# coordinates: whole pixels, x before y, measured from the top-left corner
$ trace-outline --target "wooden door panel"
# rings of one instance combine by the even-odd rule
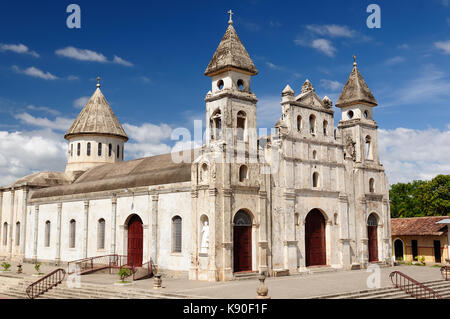
[[[373,262],[378,261],[378,255],[377,236],[377,226],[368,226],[369,247],[369,262]]]
[[[322,214],[318,211],[311,211],[308,215],[306,219],[305,228],[305,252],[306,266],[326,265],[326,253],[325,230],[325,221]]]
[[[131,219],[128,226],[128,264],[138,266],[142,266],[143,252],[143,229],[142,222],[139,217],[136,216]]]
[[[252,271],[252,265],[251,236],[251,227],[245,226],[246,227],[238,226],[234,228],[234,272],[248,271]]]

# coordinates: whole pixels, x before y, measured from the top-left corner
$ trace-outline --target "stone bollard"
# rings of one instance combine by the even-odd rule
[[[264,274],[261,274],[258,278],[258,279],[260,282],[260,284],[256,291],[257,291],[257,299],[271,299],[270,295],[269,297],[268,294],[268,289],[264,284],[266,277]]]
[[[153,289],[158,289],[162,288],[162,281],[161,276],[160,274],[156,274],[155,276],[154,274],[154,284]]]
[[[23,265],[19,264],[17,266],[17,274],[21,274],[22,272],[22,266]]]

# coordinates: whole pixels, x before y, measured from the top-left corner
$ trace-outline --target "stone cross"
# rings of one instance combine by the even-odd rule
[[[231,9],[230,11],[229,9],[228,13],[230,16],[230,18],[228,24],[231,24],[229,25],[233,24],[232,15],[234,14]]]

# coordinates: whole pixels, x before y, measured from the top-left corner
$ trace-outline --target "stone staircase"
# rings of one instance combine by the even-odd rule
[[[328,295],[320,296],[312,298],[310,299],[415,299],[408,294],[397,288],[393,287],[387,287],[385,288],[373,289]],[[444,299],[450,299],[450,282],[442,280],[437,280],[435,281],[423,282],[427,287],[431,288],[439,294]]]
[[[141,289],[131,286],[122,287],[96,284],[82,283],[80,288],[68,288],[66,280],[63,283],[47,292],[36,299],[196,299],[196,297],[181,295],[154,290],[147,290]],[[26,292],[26,288],[34,281],[27,279],[13,281],[3,280],[0,281],[0,295],[14,299],[28,299]]]
[[[233,280],[256,280],[257,277],[258,279],[259,273],[260,272],[243,272],[241,273],[234,273],[233,278]]]

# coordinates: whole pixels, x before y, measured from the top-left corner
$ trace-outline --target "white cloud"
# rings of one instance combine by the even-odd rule
[[[439,49],[445,54],[450,54],[450,40],[446,41],[439,41],[434,43],[435,48]]]
[[[133,64],[132,63],[121,58],[115,55],[113,61],[113,63],[118,64],[129,67],[133,66]]]
[[[85,49],[81,49],[69,46],[65,48],[56,50],[55,54],[59,56],[70,58],[82,61],[98,62],[103,63],[107,63],[108,61],[106,57],[102,54],[94,51]]]
[[[28,104],[27,109],[34,111],[44,112],[55,116],[59,115],[60,113],[59,111],[48,107],[43,106],[39,106],[29,105]]]
[[[439,174],[450,174],[450,163],[448,159],[450,158],[450,130],[448,127],[442,131],[432,128],[424,130],[420,130],[401,128],[390,130],[378,129],[380,159],[386,170],[390,185],[399,182],[408,182],[417,179],[430,179]]]
[[[44,130],[24,132],[12,132],[0,131],[0,186],[5,186],[10,184],[20,178],[33,173],[43,171],[64,171],[66,161],[67,145],[61,135],[53,133],[49,128]]]
[[[326,39],[320,38],[322,39],[316,39],[312,41],[311,46],[316,49],[325,54],[331,57],[333,57],[336,51],[336,49],[330,41]]]
[[[356,32],[352,30],[347,26],[343,25],[308,25],[307,24],[306,29],[315,34],[322,35],[320,36],[338,37],[353,38],[356,34]]]
[[[385,65],[390,66],[391,66],[402,63],[405,61],[405,58],[401,56],[397,56],[390,58],[385,61]]]
[[[87,103],[89,101],[90,97],[86,96],[76,99],[73,103],[73,107],[80,109],[84,107]]]
[[[402,49],[406,50],[410,48],[411,47],[407,44],[405,43],[403,44],[402,44],[397,47],[398,49]]]
[[[26,113],[21,113],[14,116],[14,117],[22,122],[22,123],[34,126],[57,130],[65,131],[69,129],[75,119],[71,119],[60,117],[58,117],[54,120],[50,120],[47,118],[43,118],[35,117],[30,114],[25,112]]]
[[[276,70],[284,70],[285,68],[281,66],[275,64],[269,61],[266,61],[266,65],[271,69]]]
[[[21,54],[25,54],[30,55],[34,57],[39,58],[39,54],[36,52],[31,50],[26,46],[23,44],[1,44],[0,42],[0,52],[7,51],[15,52],[16,53]]]
[[[48,72],[43,71],[35,67],[30,67],[26,69],[21,69],[18,67],[14,65],[13,67],[12,65],[13,70],[18,73],[27,75],[33,77],[40,78],[46,80],[54,80],[58,79],[58,77]]]
[[[321,86],[328,90],[334,91],[338,91],[342,89],[345,86],[341,82],[333,80],[323,79],[321,79],[320,82]]]

